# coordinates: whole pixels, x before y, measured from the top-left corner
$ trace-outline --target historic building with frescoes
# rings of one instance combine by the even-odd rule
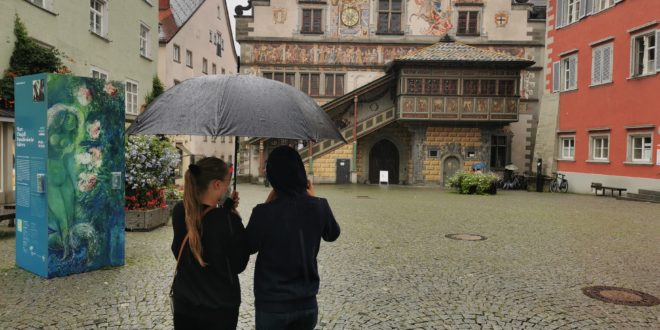
[[[255,178],[263,176],[264,161],[270,149],[282,143],[298,147],[316,182],[377,182],[376,172],[388,170],[390,183],[413,184],[443,184],[448,176],[477,162],[483,162],[494,171],[512,163],[524,170],[531,167],[540,96],[538,87],[542,85],[545,31],[545,1],[443,0],[396,0],[380,1],[358,0],[300,1],[249,1],[247,7],[237,7],[237,39],[241,45],[241,73],[258,75],[293,85],[317,100],[335,121],[349,143],[344,145],[325,140],[309,146],[306,142],[254,139],[249,141],[252,147],[243,149],[241,156],[241,174]],[[251,9],[251,16],[244,15],[242,9]]]

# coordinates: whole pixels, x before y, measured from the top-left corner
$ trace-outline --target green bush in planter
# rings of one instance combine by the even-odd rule
[[[470,173],[461,171],[456,173],[450,178],[448,183],[449,187],[457,189],[461,194],[492,194],[496,193],[495,184],[497,177],[490,173],[485,174],[483,173]]]

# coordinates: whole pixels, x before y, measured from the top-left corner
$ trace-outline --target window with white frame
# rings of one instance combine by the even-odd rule
[[[173,46],[173,60],[178,63],[180,63],[180,46],[179,46],[175,44]]]
[[[186,65],[191,68],[193,67],[193,55],[192,51],[188,50],[186,50]]]
[[[202,63],[202,73],[207,74],[208,72],[208,62],[206,58],[203,58]]]
[[[614,6],[615,1],[613,0],[593,0],[593,13],[595,13],[604,10],[613,6]]]
[[[609,44],[597,47],[592,50],[592,80],[591,85],[597,85],[612,82],[613,58],[613,44],[609,42]]]
[[[591,136],[591,154],[590,160],[605,161],[609,159],[609,136],[599,135],[601,136]]]
[[[553,91],[567,91],[577,89],[577,70],[578,58],[577,54],[569,56],[562,58],[560,62],[555,62],[553,66]]]
[[[302,9],[302,21],[303,23],[301,29],[301,33],[308,33],[321,34],[323,33],[322,28],[322,17],[323,9]]]
[[[104,71],[94,67],[91,70],[91,74],[92,78],[99,79],[106,81],[108,80],[108,76],[107,72]]]
[[[106,37],[106,19],[107,21],[106,12],[106,1],[98,0],[90,0],[90,30],[94,33],[101,36]]]
[[[633,162],[650,163],[652,159],[652,133],[647,133],[645,134],[633,134],[629,135],[628,148],[629,152],[628,155],[628,159]]]
[[[637,76],[651,74],[656,72],[658,64],[656,58],[658,55],[657,39],[660,34],[658,31],[653,31],[639,35],[633,37],[632,42],[632,76]]]
[[[479,11],[458,11],[458,18],[457,35],[464,35],[477,36],[480,34],[479,27]]]
[[[134,81],[126,81],[125,94],[126,109],[126,113],[136,115],[138,114],[138,83]]]
[[[52,4],[53,0],[26,0],[29,2],[35,5],[47,10],[51,10],[52,8]]]
[[[557,0],[556,18],[555,23],[557,29],[562,27],[579,21],[583,11],[580,10],[582,0]]]
[[[140,24],[140,54],[141,56],[149,58],[150,56],[150,30],[146,25],[142,24]]]
[[[575,151],[575,139],[574,135],[569,137],[562,137],[560,138],[561,144],[560,142],[561,148],[561,159],[568,160],[572,160],[574,159]]]

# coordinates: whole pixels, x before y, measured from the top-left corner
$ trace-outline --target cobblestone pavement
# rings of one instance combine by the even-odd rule
[[[319,329],[524,329],[660,329],[660,306],[634,307],[606,303],[583,296],[581,288],[594,285],[618,286],[638,290],[660,297],[660,205],[619,201],[611,198],[565,194],[506,192],[493,196],[467,196],[425,188],[358,186],[318,186],[317,193],[328,198],[342,229],[342,235],[336,243],[323,243],[319,256],[321,277]],[[99,328],[164,329],[172,326],[167,295],[174,261],[169,251],[172,227],[164,227],[151,232],[127,233],[127,266],[50,280],[41,279],[14,266],[14,238],[0,239],[0,329],[42,328],[46,329]],[[239,329],[253,329],[252,275],[254,262],[253,257],[247,270],[241,275],[243,294]],[[268,191],[259,185],[238,186],[242,194],[241,208],[246,222],[252,206],[266,197]],[[446,239],[445,234],[472,233],[486,236],[487,240],[474,242]]]

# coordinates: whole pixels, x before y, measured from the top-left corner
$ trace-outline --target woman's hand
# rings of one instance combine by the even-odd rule
[[[265,202],[265,203],[269,203],[277,199],[277,194],[275,190],[273,188],[269,194]]]
[[[240,199],[239,194],[237,191],[233,191],[231,195],[231,199],[233,200],[234,206],[234,210],[237,210],[238,208]]]
[[[311,181],[309,180],[307,180],[307,192],[309,196],[315,196],[315,192],[314,187]]]

